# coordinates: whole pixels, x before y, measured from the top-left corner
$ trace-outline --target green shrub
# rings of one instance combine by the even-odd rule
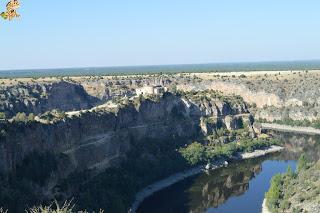
[[[306,119],[302,120],[294,120],[290,118],[284,118],[286,119],[279,120],[275,120],[274,123],[285,125],[294,126],[312,127],[315,128],[320,129],[320,120],[318,119],[319,120],[310,121]],[[260,120],[265,122],[267,120],[260,119]]]
[[[23,112],[18,112],[13,118],[14,121],[17,122],[27,122],[28,118],[27,120],[27,115]]]
[[[273,209],[278,208],[279,203],[278,202],[280,198],[281,194],[282,176],[281,174],[276,174],[271,180],[271,185],[269,190],[266,194],[267,203],[268,207],[272,210]]]
[[[285,201],[280,202],[280,208],[281,210],[285,210],[290,208],[290,202],[287,200],[283,200]]]
[[[0,119],[5,119],[6,117],[5,113],[4,112],[0,112]]]
[[[306,158],[305,154],[302,154],[298,160],[297,165],[297,171],[299,172],[303,170],[306,170],[308,167],[308,162]]]
[[[287,178],[291,179],[295,178],[295,174],[292,170],[291,166],[288,166],[287,170],[286,175]]]
[[[182,148],[181,147],[180,152],[185,159],[192,165],[195,165],[201,162],[205,159],[205,147],[201,144],[197,142],[195,142],[184,148]]]
[[[226,159],[230,158],[238,152],[251,152],[255,150],[271,146],[280,143],[276,140],[270,139],[261,139],[241,138],[237,143],[233,142],[225,144],[217,143],[210,143],[207,145],[203,145],[197,142],[191,144],[185,148],[181,148],[179,151],[180,153],[185,159],[189,164],[194,165],[201,163],[207,162],[221,158]]]

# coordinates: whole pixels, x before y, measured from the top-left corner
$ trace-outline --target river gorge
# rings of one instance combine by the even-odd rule
[[[247,212],[259,212],[271,178],[275,174],[285,172],[289,165],[295,170],[297,160],[303,152],[315,162],[319,157],[319,140],[317,135],[308,136],[303,133],[319,134],[319,123],[317,109],[318,105],[296,96],[270,88],[260,75],[250,74],[243,75],[193,74],[182,73],[171,75],[163,74],[155,75],[82,77],[3,80],[0,93],[0,206],[12,212],[20,212],[34,205],[49,205],[54,201],[61,203],[72,200],[77,211],[85,209],[89,211],[124,212],[132,211],[143,212],[233,212],[240,207]],[[317,73],[306,72],[298,74],[278,73],[267,73],[270,81],[278,81],[293,81],[290,85],[294,86],[297,80],[295,76],[314,80]],[[177,174],[183,175],[170,183],[153,188],[154,185]],[[215,167],[217,162],[222,162],[225,168],[213,169],[206,173],[201,173],[204,166]],[[281,149],[283,145],[283,151],[257,158],[263,155],[274,146]],[[150,192],[139,198],[139,193],[145,189]],[[294,107],[290,105],[295,98],[300,98]],[[266,92],[261,92],[260,85],[264,86]],[[235,87],[238,83],[248,86]],[[313,91],[312,95],[317,96],[317,91]],[[284,112],[278,115],[277,110]],[[238,157],[244,154],[248,157]],[[252,157],[256,159],[243,160]],[[285,90],[292,90],[291,86]]]
[[[154,212],[169,212],[191,212],[195,213],[206,212],[210,213],[221,212],[234,212],[238,211],[245,212],[261,212],[262,204],[265,194],[269,188],[271,177],[278,173],[285,173],[289,165],[295,171],[297,158],[304,152],[310,160],[317,161],[320,157],[320,137],[316,135],[297,134],[278,132],[273,132],[274,135],[282,141],[285,148],[281,153],[273,154],[268,156],[255,159],[251,159],[240,162],[233,162],[228,167],[192,176],[158,192],[148,198],[142,203],[137,212],[141,213]]]

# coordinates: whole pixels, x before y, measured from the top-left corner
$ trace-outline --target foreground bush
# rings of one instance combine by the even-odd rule
[[[320,160],[316,163],[308,162],[303,154],[299,159],[296,172],[293,172],[290,166],[285,174],[278,174],[273,177],[271,181],[271,185],[268,192],[265,195],[266,200],[269,211],[273,213],[277,213],[308,212],[320,212]]]
[[[61,206],[59,205],[57,201],[56,201],[51,204],[52,205],[46,206],[41,206],[43,205],[33,207],[25,211],[27,213],[72,213],[76,212],[81,213],[89,213],[86,211],[76,211],[74,210],[74,206],[71,201],[67,202],[67,201]],[[4,210],[3,208],[0,208],[0,213],[8,213],[8,210]],[[103,213],[105,211],[101,210],[100,209],[99,213]]]
[[[2,208],[0,208],[0,213],[7,213],[9,211]]]

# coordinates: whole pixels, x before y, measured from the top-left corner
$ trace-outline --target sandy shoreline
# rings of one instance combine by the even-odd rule
[[[287,132],[293,132],[306,134],[310,134],[314,135],[315,134],[320,135],[320,129],[318,129],[311,127],[305,127],[293,126],[277,124],[269,123],[261,123],[262,127],[262,129],[269,130],[273,130]]]
[[[204,170],[204,166],[199,166],[183,172],[180,172],[170,176],[167,178],[150,185],[146,187],[135,195],[135,200],[131,206],[129,213],[135,213],[138,208],[140,205],[145,199],[153,194],[158,191],[168,187],[184,179],[200,173]],[[280,146],[272,146],[267,149],[261,150],[255,150],[254,152],[248,153],[243,153],[239,154],[238,160],[242,160],[246,159],[255,158],[267,155],[267,154],[281,151],[284,148]],[[219,163],[220,164],[214,165],[215,169],[217,169],[223,167],[223,164]]]
[[[263,200],[262,209],[262,213],[271,213],[268,208],[267,206],[266,199]]]

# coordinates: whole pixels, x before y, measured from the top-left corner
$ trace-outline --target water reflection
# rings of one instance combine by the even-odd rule
[[[273,132],[272,134],[282,142],[285,149],[278,158],[278,159],[285,160],[296,160],[304,153],[308,159],[312,161],[316,161],[320,159],[320,135],[306,135],[302,134],[286,133]]]
[[[260,173],[262,169],[261,163],[263,162],[263,158],[258,160],[249,160],[244,163],[238,163],[232,164],[227,168],[222,169],[205,174],[201,175],[195,179],[194,183],[187,191],[190,200],[189,203],[189,211],[195,213],[201,213],[205,211],[210,208],[216,208],[222,204],[231,197],[235,196],[239,196],[245,193],[249,188],[249,184],[250,180]]]
[[[218,212],[260,212],[261,208],[261,204],[265,193],[269,187],[269,183],[272,176],[280,172],[285,172],[288,165],[295,168],[295,162],[303,152],[308,158],[314,160],[318,160],[320,155],[320,136],[311,136],[288,133],[274,133],[284,144],[286,150],[281,153],[262,158],[233,163],[228,167],[213,171],[207,174],[203,174],[187,179],[159,192],[145,200],[138,212],[145,213],[150,212],[155,213],[162,212],[170,213],[185,212],[198,213],[207,212],[211,213]]]

